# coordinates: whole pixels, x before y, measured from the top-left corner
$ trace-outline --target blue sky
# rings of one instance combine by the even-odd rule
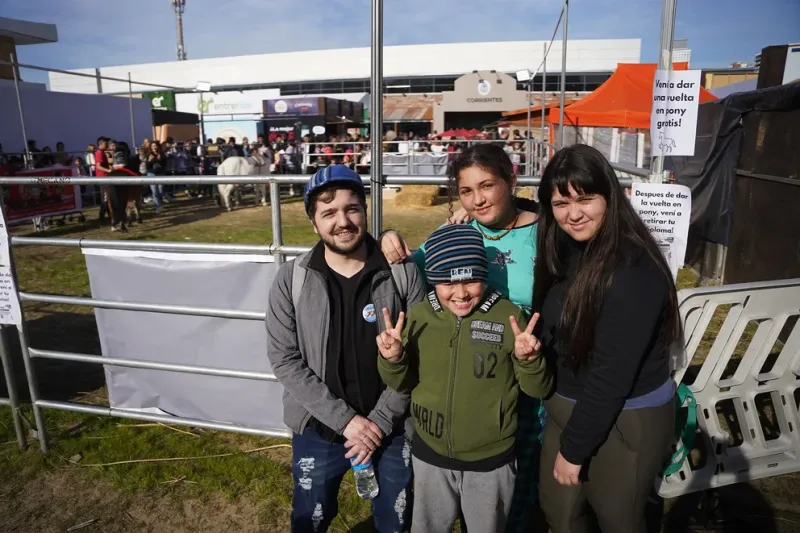
[[[312,49],[369,46],[370,0],[187,0],[184,26],[187,51],[189,59]],[[169,0],[142,0],[135,2],[100,0],[0,0],[4,5],[2,16],[58,24],[59,43],[25,46],[19,48],[20,62],[65,69],[166,61],[175,60],[175,22]],[[384,40],[386,45],[476,41],[549,40],[561,7],[561,0],[384,0]],[[679,0],[675,39],[687,38],[693,51],[692,68],[723,67],[734,61],[751,61],[764,46],[800,41],[800,0]],[[643,61],[656,61],[662,0],[570,0],[569,37],[578,39],[641,38]],[[23,80],[46,81],[46,74],[23,69]]]

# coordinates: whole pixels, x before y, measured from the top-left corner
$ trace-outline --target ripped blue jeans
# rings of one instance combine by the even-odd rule
[[[343,444],[329,443],[308,427],[302,435],[294,434],[292,440],[292,469],[294,485],[291,533],[324,533],[338,513],[337,497],[342,479],[351,467],[349,460],[344,457],[347,451]],[[401,430],[383,438],[382,446],[373,454],[372,460],[379,488],[379,495],[371,501],[374,529],[377,533],[401,533],[410,531],[413,497],[413,472],[411,462],[411,448]]]

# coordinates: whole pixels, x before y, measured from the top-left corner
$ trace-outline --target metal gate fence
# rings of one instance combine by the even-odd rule
[[[800,452],[800,418],[795,400],[786,404],[786,398],[798,399],[797,381],[800,377],[800,326],[789,332],[782,331],[788,317],[800,313],[800,283],[800,279],[764,283],[694,289],[680,291],[681,313],[688,341],[677,364],[675,378],[681,381],[692,363],[684,355],[693,356],[710,323],[715,307],[723,303],[736,304],[750,312],[726,320],[701,368],[697,383],[691,386],[698,396],[698,409],[705,414],[700,421],[701,441],[712,444],[711,454],[705,464],[692,466],[688,457],[682,470],[660,484],[658,492],[670,497],[753,478],[798,471],[800,462],[774,458]],[[23,311],[22,316],[19,337],[37,433],[42,452],[48,452],[48,441],[42,414],[44,408],[157,422],[273,437],[289,437],[288,431],[260,429],[234,424],[117,409],[110,407],[49,400],[40,397],[33,362],[37,358],[252,380],[278,381],[272,373],[106,357],[99,355],[37,349],[29,346]],[[171,252],[190,252],[220,254],[266,254],[274,256],[277,265],[311,248],[283,244],[280,201],[271,201],[272,244],[263,245],[105,240],[72,238],[10,237],[13,268],[13,248],[19,246],[49,246]],[[776,443],[764,443],[763,432],[747,423],[751,437],[740,458],[735,476],[723,465],[730,464],[729,447],[717,445],[727,434],[709,421],[708,408],[712,413],[722,397],[735,398],[744,406],[748,400],[766,391],[774,395],[778,389],[764,387],[767,383],[781,386],[779,424],[785,435]],[[22,292],[19,296],[21,302],[76,305],[97,308],[243,320],[265,320],[265,313],[230,309],[101,300],[92,298]],[[79,184],[160,184],[269,183],[271,199],[279,199],[279,185],[302,184],[308,179],[302,176],[207,176],[174,177],[72,178]],[[729,362],[748,318],[770,323],[759,327],[734,382],[722,378],[722,368]],[[7,350],[0,349],[10,393],[0,404],[12,406],[20,448],[25,444],[19,417],[19,401],[15,391]],[[765,358],[764,343],[780,336],[785,341],[783,353],[770,375],[759,370]],[[409,184],[446,185],[447,178],[428,176],[388,176],[381,185],[402,185]],[[33,178],[0,178],[0,184],[29,184]],[[773,461],[748,473],[744,471],[751,460],[759,464],[771,457]],[[538,185],[540,178],[521,178],[519,186]],[[746,407],[738,407],[737,413],[751,422],[755,414],[745,415]],[[623,187],[630,187],[631,178],[619,178]],[[370,186],[369,177],[361,176],[366,186]],[[372,227],[376,235],[381,229]]]
[[[269,245],[242,245],[207,243],[159,242],[11,236],[9,253],[14,270],[14,287],[21,302],[74,305],[98,308],[242,320],[265,320],[265,313],[240,310],[100,300],[92,298],[19,292],[13,265],[13,247],[26,245],[178,252],[198,252],[216,254],[270,254],[279,265],[287,258],[308,251],[309,247],[287,245],[283,244],[281,207],[279,201],[271,201],[271,223],[274,241]],[[24,311],[20,309],[23,321],[19,328],[19,339],[37,434],[43,452],[48,452],[48,441],[42,415],[42,407],[98,415],[114,416],[272,437],[288,437],[289,432],[259,429],[233,424],[147,413],[140,413],[106,407],[42,399],[40,395],[33,360],[38,358],[223,377],[272,381],[277,381],[273,374],[230,369],[104,357],[100,355],[37,349],[29,346]],[[269,183],[271,199],[278,200],[280,185],[303,184],[309,179],[303,176],[187,176],[149,177],[87,177],[71,178],[70,182],[81,185],[113,184],[118,185],[183,184],[248,184]],[[20,418],[20,404],[14,386],[10,360],[7,350],[0,350],[10,393],[8,398],[0,399],[0,405],[6,404],[12,407],[20,448],[25,445]],[[432,176],[390,176],[383,179],[383,185],[403,185],[408,184],[447,185],[447,178]],[[26,178],[2,177],[0,184],[33,184],[49,179],[62,180],[66,178]],[[538,185],[540,178],[520,178],[519,186]],[[630,178],[621,178],[622,186],[630,186]],[[369,177],[361,176],[366,186],[370,187]],[[374,236],[380,233],[380,227],[371,229]]]
[[[12,417],[15,433],[20,451],[27,447],[22,421],[19,398],[16,388],[16,384],[15,375],[13,369],[6,335],[7,327],[3,326],[0,330],[0,361],[7,388],[8,397],[0,397],[0,406],[10,406],[12,410]]]

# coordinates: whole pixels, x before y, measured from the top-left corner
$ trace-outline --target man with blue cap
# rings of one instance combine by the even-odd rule
[[[292,431],[293,509],[291,519],[291,532],[324,532],[338,512],[337,498],[341,480],[352,466],[372,464],[378,484],[378,494],[371,499],[375,532],[409,531],[411,523],[413,477],[408,436],[414,430],[408,416],[409,396],[387,388],[377,372],[378,351],[375,338],[387,328],[383,313],[375,311],[387,308],[392,322],[424,297],[424,285],[413,262],[389,266],[374,239],[367,233],[366,196],[361,177],[343,165],[330,165],[313,175],[304,189],[305,210],[320,240],[312,250],[281,266],[271,287],[266,320],[269,356],[273,372],[284,387],[284,421]]]

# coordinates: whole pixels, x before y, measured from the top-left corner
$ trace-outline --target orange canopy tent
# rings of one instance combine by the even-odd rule
[[[626,64],[620,63],[611,77],[590,94],[573,104],[565,107],[564,125],[579,127],[601,127],[650,129],[654,77],[657,64]],[[713,94],[701,87],[699,98],[700,103],[717,100]],[[559,125],[559,107],[550,109],[548,118],[551,125]],[[674,70],[688,70],[688,63],[673,63]]]

